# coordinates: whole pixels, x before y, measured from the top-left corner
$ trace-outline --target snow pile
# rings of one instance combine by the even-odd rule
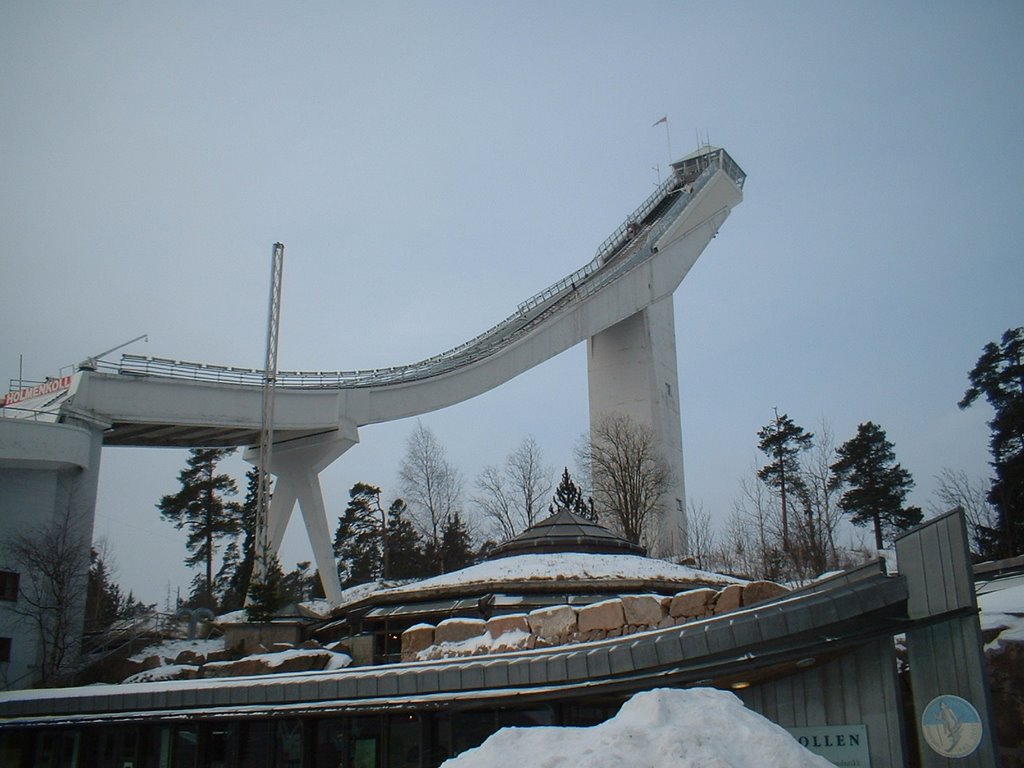
[[[986,651],[996,649],[1006,642],[1024,643],[1024,577],[1018,576],[1004,582],[1009,585],[1001,589],[998,581],[989,586],[994,589],[978,595],[981,629],[985,630],[999,631],[999,635],[985,646]]]
[[[193,679],[198,673],[199,666],[184,664],[168,664],[134,674],[122,681],[123,684],[154,682],[181,679]]]
[[[292,649],[283,651],[252,654],[243,658],[248,661],[253,661],[262,663],[272,670],[297,660],[313,657],[318,657],[324,654],[325,650]],[[327,671],[345,668],[351,664],[352,658],[346,654],[330,652],[326,665],[322,671]]]
[[[487,632],[480,635],[455,642],[444,642],[432,645],[416,653],[414,658],[418,661],[471,656],[531,648],[532,635],[521,630],[510,630],[493,639]]]
[[[806,750],[782,728],[744,707],[734,694],[713,689],[699,688],[687,690],[658,689],[637,694],[623,705],[618,715],[606,722],[590,728],[552,727],[508,728],[498,731],[480,746],[445,762],[443,768],[492,768],[509,764],[541,766],[545,768],[620,768],[627,765],[648,768],[763,768],[767,766],[784,766],[788,768],[834,768],[830,762]]]
[[[711,585],[744,584],[742,580],[657,559],[621,554],[552,553],[548,554],[525,554],[488,561],[454,572],[419,581],[406,586],[383,590],[380,594],[398,594],[470,584],[482,584],[515,581],[612,580],[648,580],[678,582],[688,582]]]
[[[191,651],[204,657],[214,652],[224,650],[224,638],[215,638],[211,639],[183,640],[168,640],[156,645],[149,645],[129,658],[133,661],[140,662],[154,655],[158,656],[167,663],[171,663],[184,651]]]

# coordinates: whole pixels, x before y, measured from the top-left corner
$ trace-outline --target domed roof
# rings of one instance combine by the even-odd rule
[[[524,554],[573,552],[580,553],[645,555],[646,549],[619,536],[598,524],[567,510],[561,510],[532,526],[514,538],[494,548],[488,557],[489,560]]]

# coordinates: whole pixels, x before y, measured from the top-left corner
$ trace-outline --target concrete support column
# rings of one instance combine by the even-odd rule
[[[298,498],[296,488],[290,475],[279,474],[273,488],[273,492],[268,515],[268,523],[270,543],[273,552],[278,553],[293,510]]]
[[[657,448],[672,470],[674,484],[662,501],[663,516],[648,526],[648,541],[644,542],[653,556],[668,558],[681,556],[687,552],[687,531],[673,298],[668,295],[645,309],[591,337],[588,342],[588,372],[590,419],[592,431],[605,414],[619,413],[652,430]]]
[[[318,474],[307,472],[295,481],[299,505],[312,548],[316,565],[319,570],[326,597],[334,603],[341,602],[341,590],[334,556],[331,536],[327,521],[323,494]],[[325,577],[326,573],[330,578]]]

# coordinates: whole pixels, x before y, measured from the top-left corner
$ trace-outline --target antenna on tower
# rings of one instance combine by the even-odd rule
[[[262,408],[258,466],[257,502],[253,581],[254,585],[264,582],[270,577],[269,571],[273,554],[271,550],[272,544],[269,528],[269,511],[271,491],[271,479],[270,474],[273,443],[275,392],[276,388],[281,292],[283,272],[284,244],[278,242],[273,245],[265,361],[262,391]]]

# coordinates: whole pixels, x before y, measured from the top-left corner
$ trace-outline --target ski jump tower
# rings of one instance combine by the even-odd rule
[[[585,266],[520,304],[508,318],[458,347],[409,365],[374,370],[277,372],[274,395],[274,439],[269,470],[277,479],[267,522],[271,544],[277,551],[296,502],[300,508],[328,599],[340,598],[319,473],[359,440],[359,427],[427,413],[472,398],[507,381],[584,340],[587,344],[591,427],[609,414],[621,413],[652,429],[658,449],[673,467],[675,486],[663,503],[664,512],[648,544],[652,555],[670,557],[685,554],[687,541],[678,382],[672,294],[741,198],[745,175],[724,149],[706,146],[674,163],[669,178],[618,227]],[[91,359],[80,365],[67,388],[45,404],[51,419],[88,428],[97,444],[170,447],[245,446],[249,460],[258,463],[265,371],[125,355],[118,362]]]

